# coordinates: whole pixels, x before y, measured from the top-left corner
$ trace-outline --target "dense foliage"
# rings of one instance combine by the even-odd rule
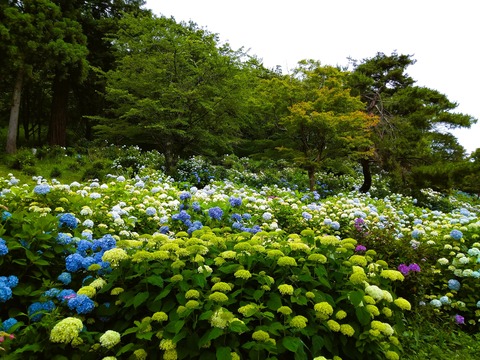
[[[459,193],[448,198],[431,190],[424,191],[423,207],[416,199],[392,193],[376,197],[387,190],[381,179],[374,178],[371,195],[349,190],[356,179],[316,174],[323,181],[322,192],[308,192],[308,176],[296,170],[280,172],[265,168],[265,175],[251,160],[226,157],[222,168],[195,157],[181,164],[176,179],[143,166],[158,155],[138,157],[137,176],[132,167],[122,167],[141,154],[134,149],[111,150],[120,157],[104,180],[64,183],[39,177],[23,182],[12,174],[1,179],[0,262],[0,314],[3,356],[12,359],[36,358],[47,352],[52,359],[101,358],[227,359],[272,358],[396,359],[411,347],[411,336],[419,330],[409,325],[416,314],[473,333],[477,331],[480,314],[478,292],[480,231],[478,199]],[[77,158],[77,154],[60,154],[60,158]]]

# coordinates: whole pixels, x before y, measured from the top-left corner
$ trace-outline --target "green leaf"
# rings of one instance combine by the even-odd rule
[[[370,323],[371,319],[371,314],[367,311],[365,307],[357,307],[355,310],[355,311],[357,318],[362,325],[367,325]]]
[[[136,344],[130,343],[120,348],[116,354],[117,358],[120,355],[125,353],[131,350],[135,345]]]
[[[173,284],[168,284],[170,285],[166,286],[154,300],[154,302],[158,302],[157,301],[162,299],[166,297],[170,292],[173,286]]]
[[[228,274],[233,273],[239,269],[240,265],[238,264],[231,264],[233,265],[223,266],[218,269],[218,270],[225,274]]]
[[[233,332],[238,333],[243,333],[249,330],[248,326],[244,323],[242,321],[236,320],[231,322],[230,321],[228,329]]]
[[[223,334],[223,329],[217,328],[218,327],[214,327],[210,329],[200,338],[198,346],[201,347],[208,343],[210,341],[215,339],[219,337]]]
[[[164,284],[164,282],[162,278],[160,276],[156,275],[152,275],[148,277],[147,277],[146,281],[150,284],[163,288]]]
[[[256,290],[253,295],[253,299],[254,297],[255,301],[257,301],[262,297],[265,292],[265,290]]]
[[[274,293],[270,293],[270,298],[267,302],[266,304],[268,308],[274,311],[275,311],[282,306],[282,303],[281,298],[278,294]]]
[[[351,291],[348,295],[348,297],[351,302],[355,307],[359,307],[362,302],[365,295],[365,294],[362,290],[358,290],[356,291]]]
[[[175,334],[177,334],[181,331],[184,326],[185,322],[184,320],[180,320],[175,323],[174,328]]]
[[[135,309],[147,300],[149,296],[149,292],[148,291],[146,292],[141,292],[137,294],[134,298],[133,303]]]
[[[213,311],[211,310],[209,310],[203,313],[199,316],[199,320],[205,320],[210,319],[211,315],[212,317]]]
[[[299,338],[289,336],[282,338],[282,345],[288,350],[292,352],[296,352],[302,345],[302,344]]]
[[[219,347],[216,351],[216,359],[219,360],[231,360],[232,358],[231,353],[231,349],[228,347]]]
[[[205,275],[201,274],[196,274],[192,276],[192,280],[194,284],[201,288],[204,288],[207,283],[207,281]]]
[[[312,338],[312,354],[314,357],[322,354],[321,350],[324,346],[324,338],[318,335],[314,335]]]

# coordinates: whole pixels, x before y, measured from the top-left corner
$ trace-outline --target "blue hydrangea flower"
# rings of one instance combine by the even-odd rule
[[[92,220],[88,219],[87,219],[81,224],[85,227],[88,228],[92,228],[94,226],[94,222]]]
[[[190,219],[191,218],[189,214],[184,210],[182,210],[177,214],[172,215],[172,220],[179,220],[183,222],[184,222]]]
[[[161,226],[159,230],[160,233],[163,234],[167,234],[169,231],[169,226]]]
[[[453,290],[458,291],[460,289],[461,285],[459,281],[455,279],[452,279],[448,280],[448,286],[450,290]]]
[[[28,307],[27,311],[29,318],[30,316],[31,321],[35,322],[40,321],[43,316],[46,312],[50,312],[54,310],[55,308],[55,304],[50,300],[49,300],[45,302],[37,302],[33,303]]]
[[[210,217],[214,220],[219,220],[222,218],[223,214],[223,210],[220,207],[216,206],[218,207],[213,207],[208,210],[208,213]]]
[[[7,278],[6,285],[11,288],[13,288],[17,286],[19,281],[18,277],[14,275],[12,275]]]
[[[269,212],[264,212],[262,216],[265,221],[268,221],[272,219],[272,214]]]
[[[8,318],[7,320],[3,321],[2,325],[0,329],[8,333],[12,326],[13,327],[18,321],[14,318]]]
[[[190,192],[182,192],[179,197],[180,199],[180,200],[184,201],[190,199],[191,197],[191,196]]]
[[[6,286],[0,286],[0,302],[5,302],[9,300],[12,296],[12,291],[10,287]]]
[[[62,214],[59,219],[59,226],[60,228],[65,226],[71,229],[75,229],[77,227],[78,223],[78,221],[74,215],[70,213],[64,213],[66,214]]]
[[[194,231],[199,230],[203,227],[202,223],[199,221],[194,221],[190,227],[188,228],[187,232],[190,234],[192,234]]]
[[[56,240],[58,244],[65,245],[66,245],[72,242],[72,238],[69,234],[60,232],[57,236]]]
[[[250,220],[252,216],[250,215],[252,214],[247,213],[243,213],[245,214],[242,214],[243,219],[248,221],[249,220]]]
[[[449,304],[451,302],[449,298],[447,297],[449,296],[443,296],[439,299],[440,301],[443,305]]]
[[[114,237],[108,233],[101,238],[97,240],[95,240],[93,245],[91,249],[95,249],[95,245],[99,245],[102,250],[106,251],[112,249],[116,247],[116,241]]]
[[[65,285],[67,285],[71,283],[72,279],[71,274],[67,272],[62,272],[57,278],[57,280],[61,282]]]
[[[192,207],[195,212],[199,212],[201,211],[201,207],[198,202],[193,202],[192,205]]]
[[[430,301],[430,304],[433,306],[438,308],[442,306],[442,305],[441,301],[437,299],[434,299]]]
[[[68,300],[67,304],[70,309],[74,310],[79,314],[86,314],[90,312],[94,309],[95,305],[93,300],[90,299],[90,298],[83,294],[82,294]]]
[[[66,257],[66,270],[70,272],[75,272],[83,268],[83,260],[84,259],[80,254],[76,253],[75,254],[71,254]]]
[[[49,298],[53,298],[57,297],[60,292],[61,291],[57,288],[51,288],[43,293],[43,296]]]
[[[50,192],[51,189],[49,185],[47,184],[41,184],[36,186],[35,186],[33,191],[35,192],[33,193],[40,195],[44,195]]]
[[[70,289],[63,289],[65,290],[61,290],[56,296],[58,300],[63,302],[67,301],[72,298],[76,296],[76,292],[74,290]]]
[[[1,221],[5,221],[11,217],[12,217],[12,214],[11,213],[7,211],[3,211],[1,218]]]
[[[333,221],[330,225],[331,228],[335,230],[339,230],[340,229],[340,225],[339,222],[335,221]]]
[[[232,224],[232,228],[234,229],[238,229],[237,230],[242,228],[243,226],[243,224],[239,222],[235,222]]]
[[[306,220],[308,220],[312,219],[312,215],[310,213],[306,212],[302,212],[302,217]]]
[[[0,256],[3,256],[7,254],[8,252],[8,248],[6,244],[6,241],[4,239],[0,238]]]
[[[232,196],[232,197],[229,198],[230,205],[233,207],[238,207],[242,205],[242,198],[238,197],[238,198]]]
[[[84,240],[80,240],[77,244],[77,253],[83,256],[85,256],[87,255],[87,251],[91,250],[92,246],[92,244],[90,241]]]
[[[146,215],[150,216],[154,216],[156,213],[156,209],[153,207],[147,207],[146,212],[145,210],[146,214]]]
[[[455,240],[459,240],[463,237],[463,233],[459,230],[455,229],[450,232],[450,236]]]
[[[240,214],[236,213],[235,213],[231,215],[231,219],[235,221],[240,222],[242,220],[242,216]]]

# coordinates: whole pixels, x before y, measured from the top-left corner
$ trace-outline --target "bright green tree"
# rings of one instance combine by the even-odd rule
[[[363,111],[364,106],[360,99],[351,95],[347,83],[347,73],[330,66],[322,66],[317,62],[303,61],[294,73],[294,77],[298,82],[298,86],[295,90],[296,94],[301,94],[301,99],[295,99],[294,103],[288,107],[289,114],[281,118],[280,122],[284,129],[285,144],[280,149],[284,151],[301,167],[307,170],[312,192],[315,187],[315,173],[326,159],[341,158],[359,158],[369,155],[372,143],[370,139],[370,130],[377,122],[376,117],[368,114]]]

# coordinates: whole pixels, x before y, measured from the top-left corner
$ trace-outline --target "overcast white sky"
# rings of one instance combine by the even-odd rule
[[[152,9],[155,14],[174,17],[178,22],[191,20],[200,26],[219,35],[221,42],[228,42],[234,50],[242,47],[263,60],[264,66],[272,68],[279,64],[284,71],[294,68],[299,60],[306,59],[318,60],[325,65],[348,65],[348,57],[360,60],[373,57],[378,51],[389,55],[395,50],[400,54],[410,54],[418,61],[406,71],[417,81],[417,85],[435,89],[447,95],[450,100],[460,104],[456,110],[480,119],[480,71],[479,67],[480,51],[480,19],[477,0],[299,0],[147,0],[146,7]],[[472,128],[453,132],[469,153],[480,146],[480,120]]]

